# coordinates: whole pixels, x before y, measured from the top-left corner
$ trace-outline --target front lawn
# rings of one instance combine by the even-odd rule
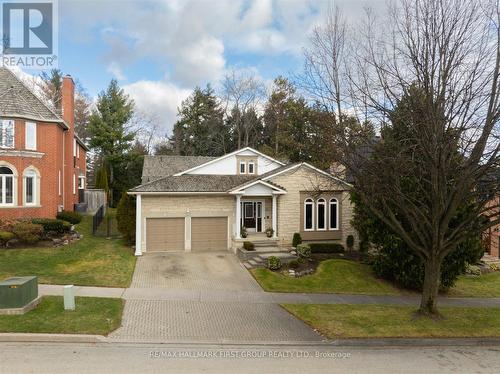
[[[368,265],[341,259],[331,259],[322,262],[314,274],[298,278],[294,278],[266,269],[252,269],[251,271],[254,277],[265,291],[274,292],[326,293],[362,294],[385,295],[399,295],[403,293],[388,282],[376,278]]]
[[[441,320],[435,320],[427,318],[413,318],[416,307],[400,306],[360,305],[288,304],[282,306],[294,315],[302,320],[325,336],[332,339],[339,338],[387,338],[391,337],[404,338],[420,338],[431,337],[435,338],[466,337],[500,337],[500,308],[476,308],[446,307],[438,308],[445,318]]]
[[[0,315],[0,332],[19,333],[47,333],[78,334],[91,334],[106,335],[120,327],[124,302],[122,299],[79,297],[76,298],[76,311],[65,311],[63,305],[63,298],[58,296],[44,296],[37,308],[23,315]]]
[[[86,215],[83,220],[77,227],[77,231],[84,235],[82,239],[69,245],[55,248],[4,249],[0,248],[0,279],[15,276],[37,275],[39,283],[52,284],[70,284],[90,286],[128,287],[131,281],[136,259],[131,248],[124,245],[123,241],[118,239],[109,239],[92,236],[91,230],[92,224],[92,217]]]
[[[478,276],[460,276],[455,285],[449,292],[448,295],[452,297],[500,297],[500,271],[490,273]]]

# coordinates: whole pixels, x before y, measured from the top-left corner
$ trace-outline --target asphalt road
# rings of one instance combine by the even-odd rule
[[[500,373],[500,347],[386,348],[368,348],[309,346],[300,347],[244,346],[221,346],[209,345],[201,346],[118,344],[92,344],[0,343],[0,373],[48,373],[52,374],[65,373],[213,373],[391,373]]]

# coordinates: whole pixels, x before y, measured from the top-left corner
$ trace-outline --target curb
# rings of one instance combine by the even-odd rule
[[[61,343],[97,343],[104,342],[106,338],[100,335],[67,334],[59,334],[25,333],[0,333],[0,342],[38,342]]]
[[[137,345],[160,345],[200,347],[207,346],[248,347],[314,347],[324,347],[381,348],[431,347],[445,347],[458,346],[462,347],[471,346],[500,346],[500,338],[403,338],[343,339],[316,341],[260,341],[238,342],[227,340],[201,341],[177,340],[173,341],[157,340],[116,340],[100,335],[62,334],[41,334],[19,333],[0,333],[0,343],[27,343],[31,342],[36,343],[97,343],[113,345],[126,345],[130,344]]]

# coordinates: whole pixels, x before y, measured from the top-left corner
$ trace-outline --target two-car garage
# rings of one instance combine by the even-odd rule
[[[228,246],[228,217],[170,217],[168,218],[146,218],[146,248],[147,252],[181,251],[190,250],[193,252],[214,251],[227,250]]]

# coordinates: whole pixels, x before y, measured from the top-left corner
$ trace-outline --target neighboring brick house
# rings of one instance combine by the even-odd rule
[[[62,94],[62,116],[58,115],[32,92],[8,69],[0,67],[0,217],[16,218],[31,217],[53,217],[61,210],[74,210],[74,205],[80,202],[85,183],[87,146],[76,136],[74,129],[74,82],[70,76],[63,77]]]
[[[350,235],[355,236],[357,248],[357,234],[351,224],[352,208],[349,193],[351,185],[329,173],[304,162],[285,164],[248,147],[217,158],[181,156],[145,156],[142,184],[128,192],[137,197],[136,222],[136,256],[144,252],[167,251],[210,251],[235,249],[241,246],[244,240],[259,242],[265,240],[268,246],[290,247],[294,233],[300,233],[304,242],[336,242],[346,245],[346,238]],[[267,239],[265,233],[267,227],[274,230],[272,238]],[[248,232],[248,238],[242,238],[242,226]]]

